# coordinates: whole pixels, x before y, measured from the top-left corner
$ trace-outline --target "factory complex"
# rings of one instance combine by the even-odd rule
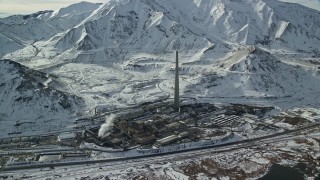
[[[86,142],[93,142],[98,145],[121,149],[146,148],[156,148],[176,143],[187,143],[220,138],[226,138],[223,136],[232,134],[232,128],[237,128],[247,123],[243,117],[246,114],[254,118],[263,114],[272,109],[271,107],[253,107],[242,105],[233,105],[226,107],[222,107],[218,108],[211,104],[207,103],[181,104],[179,92],[179,65],[178,52],[176,52],[174,96],[174,101],[167,101],[148,103],[111,115],[106,118],[106,123],[100,127],[89,129],[84,132],[84,138]]]
[[[174,107],[170,106],[170,102],[158,103],[133,108],[128,111],[112,115],[112,119],[106,119],[111,122],[102,135],[101,130],[103,126],[86,130],[84,133],[84,140],[87,142],[92,142],[98,145],[118,149],[133,149],[138,147],[145,149],[162,147],[168,145],[195,142],[203,140],[207,140],[223,138],[231,133],[236,131],[247,123],[248,119],[258,118],[262,116],[268,111],[272,109],[271,107],[255,107],[239,105],[231,105],[227,107],[216,107],[210,104],[195,104],[181,105],[178,112]]]

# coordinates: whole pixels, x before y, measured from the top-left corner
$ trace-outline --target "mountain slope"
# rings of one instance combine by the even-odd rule
[[[190,31],[176,22],[171,20],[162,13],[164,12],[153,11],[148,5],[141,1],[131,1],[125,4],[119,4],[115,5],[106,3],[93,17],[79,26],[74,28],[67,32],[57,43],[54,47],[64,50],[72,48],[75,44],[78,50],[89,50],[102,48],[138,49],[142,51],[147,51],[151,52],[156,51],[160,52],[164,50],[177,49],[200,49],[208,46],[211,44],[204,38],[198,37],[190,32]],[[103,12],[105,12],[104,16],[99,15]]]
[[[55,12],[51,11],[42,11],[29,15],[18,15],[10,16],[6,18],[0,18],[0,28],[1,32],[0,39],[2,35],[11,41],[0,41],[0,46],[9,46],[13,48],[5,48],[0,50],[0,57],[5,54],[13,52],[16,50],[29,45],[35,42],[43,40],[47,40],[53,36],[59,33],[67,30],[77,25],[92,14],[101,4],[97,4],[82,2],[59,10]]]
[[[132,51],[160,52],[166,50],[184,50],[203,51],[217,45],[222,45],[230,49],[230,45],[237,48],[242,45],[250,45],[261,44],[268,48],[286,51],[299,52],[318,53],[320,45],[320,27],[319,23],[320,13],[298,5],[266,0],[236,0],[217,1],[181,0],[174,1],[168,0],[161,1],[157,0],[120,1],[112,0],[102,5],[82,2],[54,12],[46,11],[27,16],[14,16],[0,20],[0,26],[2,38],[6,38],[5,42],[9,42],[13,48],[0,50],[2,55],[12,52],[26,46],[40,46],[43,51],[54,51],[59,54],[70,53],[74,55],[70,58],[76,59],[80,52],[86,52],[92,50],[97,50],[91,54],[100,54],[89,58],[109,57],[103,50],[111,48]],[[15,59],[18,57],[7,56],[6,58]],[[79,59],[86,59],[89,57],[79,57]]]
[[[24,126],[28,126],[29,130],[41,130],[40,126],[53,126],[50,128],[61,127],[83,107],[84,103],[81,98],[61,91],[52,87],[64,87],[55,78],[47,74],[30,69],[15,62],[8,60],[0,60],[0,98],[0,112],[1,134],[7,135],[8,131],[13,129],[16,130],[23,130]],[[14,127],[16,123],[24,125],[15,128],[8,128],[8,126]],[[60,124],[59,121],[63,121]]]
[[[5,81],[12,80],[13,84],[7,83],[3,86],[7,93],[0,100],[9,104],[5,112],[5,118],[14,121],[27,112],[29,119],[40,119],[42,109],[50,112],[48,118],[61,111],[64,117],[56,117],[61,121],[77,112],[78,104],[83,105],[82,114],[91,115],[89,111],[96,107],[113,108],[139,104],[139,103],[169,98],[173,97],[174,71],[174,51],[178,49],[180,58],[181,91],[182,97],[200,100],[207,98],[210,103],[229,102],[269,102],[277,106],[283,102],[283,98],[289,98],[300,106],[312,103],[316,104],[317,96],[311,96],[319,93],[320,31],[320,13],[298,5],[269,0],[109,0],[105,4],[80,3],[55,11],[44,11],[26,16],[13,16],[0,20],[0,48],[0,56],[10,59],[32,69],[57,77],[47,87],[42,83],[49,79],[43,74],[36,73],[32,78],[33,85],[29,87],[30,83],[23,83],[21,88],[28,87],[28,93],[18,97],[17,93],[25,93],[15,89],[25,80],[14,81],[15,77],[26,76],[19,74],[11,74],[7,69],[3,69]],[[17,101],[25,105],[31,101],[36,105],[28,112],[26,110],[16,115],[17,109],[22,108]],[[57,100],[61,96],[64,102],[70,102],[70,108],[65,109]],[[45,108],[52,100],[54,112]],[[42,102],[34,102],[33,97],[39,98]],[[298,102],[304,96],[311,98]],[[9,88],[17,91],[10,92]],[[287,108],[292,104],[287,103]]]
[[[320,76],[316,69],[306,69],[298,64],[293,65],[284,63],[276,57],[272,55],[268,52],[259,48],[251,47],[244,51],[239,51],[238,54],[234,54],[228,58],[218,62],[214,68],[216,73],[214,74],[204,74],[197,80],[198,82],[187,88],[188,93],[195,91],[195,93],[199,93],[203,96],[232,97],[244,97],[248,96],[263,97],[277,97],[294,96],[297,94],[307,94],[313,92],[320,92]]]
[[[197,31],[204,36],[213,39],[218,37],[228,42],[235,42],[247,45],[262,44],[271,48],[287,48],[293,50],[298,50],[313,51],[315,47],[319,47],[319,22],[320,16],[319,12],[297,5],[288,4],[275,1],[232,0],[220,1],[210,1],[188,0],[187,2],[182,0],[172,1],[168,0],[162,1],[151,0],[153,1],[148,1],[155,9],[167,12],[168,16],[176,19],[182,24],[190,29]],[[298,37],[300,38],[296,41],[292,41],[292,37]],[[305,15],[301,17],[300,13]],[[291,16],[289,14],[296,14]],[[291,12],[287,14],[285,12]],[[282,8],[284,6],[287,8]]]

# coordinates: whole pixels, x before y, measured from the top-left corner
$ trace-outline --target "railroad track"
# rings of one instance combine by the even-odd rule
[[[114,162],[110,162],[93,164],[89,164],[74,166],[69,168],[59,167],[54,167],[55,170],[43,169],[41,171],[34,169],[27,171],[22,171],[31,175],[30,178],[35,179],[44,179],[51,178],[58,179],[73,178],[79,176],[84,176],[92,174],[94,170],[95,174],[102,173],[107,171],[112,172],[119,170],[123,170],[132,167],[142,167],[148,164],[154,164],[168,162],[172,162],[184,159],[191,159],[195,157],[200,158],[213,154],[223,153],[243,149],[250,148],[259,147],[265,144],[277,142],[287,141],[299,137],[306,137],[300,134],[296,135],[291,133],[291,134],[284,137],[278,137],[266,139],[262,141],[257,141],[240,145],[232,145],[225,147],[220,147],[208,149],[203,149],[195,151],[189,152],[180,153],[179,155],[173,154],[166,155],[147,158],[120,161]],[[10,171],[5,173],[8,175],[14,175],[15,171]]]
[[[63,162],[41,163],[15,166],[10,166],[2,168],[0,172],[8,172],[12,171],[32,169],[47,168],[59,167],[68,166],[73,166],[86,164],[87,165],[93,164],[110,163],[115,163],[122,162],[130,160],[135,160],[158,157],[166,156],[175,155],[183,153],[198,152],[204,150],[214,150],[214,149],[218,150],[222,148],[245,148],[253,146],[257,146],[262,143],[267,143],[270,139],[272,143],[276,139],[282,140],[290,136],[287,135],[292,135],[299,132],[316,128],[320,126],[320,124],[315,124],[308,126],[304,127],[294,130],[290,130],[283,132],[256,138],[243,140],[239,141],[222,144],[215,145],[215,144],[207,146],[201,147],[197,147],[190,149],[185,149],[168,152],[149,154],[139,156],[125,157],[119,157],[110,159],[88,160],[77,161]],[[259,142],[260,144],[254,144]]]

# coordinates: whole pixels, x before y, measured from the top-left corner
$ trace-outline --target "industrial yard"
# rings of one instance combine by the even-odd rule
[[[33,178],[48,179],[77,177],[91,179],[85,173],[92,175],[92,171],[97,172],[93,179],[148,179],[148,177],[159,177],[159,179],[181,179],[211,177],[229,177],[233,179],[255,178],[262,177],[268,170],[285,168],[276,165],[281,164],[293,167],[304,167],[303,172],[309,177],[316,177],[319,173],[319,157],[320,136],[319,132],[320,120],[320,111],[316,108],[307,107],[295,108],[282,108],[271,103],[265,103],[261,98],[249,97],[256,103],[247,103],[248,97],[235,98],[237,103],[231,103],[224,97],[209,97],[180,95],[179,79],[178,52],[176,52],[175,77],[173,99],[167,96],[153,101],[146,101],[118,108],[107,104],[94,106],[95,108],[86,112],[87,116],[81,116],[82,112],[73,117],[73,124],[66,127],[61,124],[54,128],[42,133],[33,133],[38,130],[25,131],[24,127],[29,127],[30,122],[22,122],[18,121],[14,124],[15,130],[7,133],[5,137],[0,139],[0,178],[7,179]],[[287,101],[288,95],[281,98],[266,97],[265,99],[279,101],[278,104],[297,103],[295,99]],[[138,87],[148,86],[148,83],[141,83]],[[131,168],[125,165],[131,163]],[[220,101],[214,105],[216,99]],[[232,153],[240,155],[235,157]],[[189,165],[183,165],[185,161]],[[161,89],[159,83],[157,88]]]
[[[174,168],[180,168],[179,172],[172,170],[171,175],[166,173],[167,169],[163,169],[164,174],[172,179],[182,176],[186,179],[185,175],[193,177],[204,174],[208,177],[213,176],[203,168],[204,164],[220,169],[224,161],[216,162],[207,157],[207,153],[219,152],[245,154],[242,150],[250,152],[257,148],[271,144],[269,151],[277,153],[262,158],[255,153],[250,167],[253,171],[245,172],[247,164],[243,164],[237,168],[223,164],[231,172],[235,172],[229,176],[237,179],[247,177],[255,178],[263,175],[272,164],[284,161],[288,159],[292,160],[294,156],[288,153],[285,148],[298,144],[309,150],[312,154],[305,157],[300,157],[301,161],[309,161],[316,165],[309,167],[313,170],[309,175],[313,177],[319,172],[318,165],[314,161],[319,158],[317,150],[320,144],[319,127],[320,112],[316,109],[294,109],[282,110],[276,106],[269,105],[243,104],[237,103],[213,104],[190,97],[179,97],[179,81],[178,52],[176,52],[176,58],[174,100],[166,98],[151,102],[140,103],[136,105],[117,109],[103,106],[95,106],[93,115],[89,117],[76,119],[73,125],[62,131],[51,131],[47,133],[27,136],[21,135],[22,131],[18,131],[6,138],[0,139],[0,169],[3,173],[0,178],[47,178],[47,174],[61,178],[75,177],[79,175],[73,172],[82,172],[81,166],[85,165],[102,170],[101,164],[117,167],[126,171],[134,171],[123,165],[127,163],[145,164],[151,161],[155,165],[159,162],[164,163],[167,157],[173,159],[181,157],[178,161],[190,161],[189,156],[201,155],[202,158],[186,167],[176,163]],[[121,178],[146,178],[154,175],[139,173],[129,175]],[[280,152],[272,150],[273,146],[283,148]],[[218,176],[227,175],[226,171],[222,171]],[[28,176],[25,171],[32,171],[32,176]],[[97,179],[101,179],[109,176],[100,175]],[[236,158],[240,165],[243,159]],[[17,122],[15,126],[19,127],[21,123]],[[114,175],[115,179],[119,179],[118,175]],[[21,172],[19,176],[14,172]],[[41,171],[34,172],[37,168]],[[62,177],[59,172],[64,172]],[[284,146],[282,142],[288,142]],[[291,149],[294,153],[297,149]],[[139,168],[135,170],[140,172]]]
[[[171,106],[172,102],[158,102],[141,105],[136,107],[109,112],[99,112],[93,120],[100,125],[82,130],[76,130],[72,132],[63,132],[34,136],[1,139],[0,144],[1,152],[0,167],[4,174],[0,178],[18,177],[12,176],[12,172],[36,169],[50,169],[67,166],[76,168],[83,164],[91,165],[103,163],[112,164],[126,162],[135,162],[144,163],[145,159],[155,159],[162,162],[161,157],[182,157],[198,152],[205,157],[205,153],[213,150],[231,152],[237,149],[248,149],[275,142],[280,146],[282,141],[292,141],[302,146],[306,145],[310,152],[316,151],[320,140],[318,132],[319,122],[315,118],[319,116],[319,112],[315,111],[298,109],[286,112],[279,112],[275,107],[234,104],[219,106],[204,103],[194,104],[181,104],[178,112]],[[190,167],[181,166],[184,173],[188,175]],[[262,165],[258,172],[265,172],[266,165]],[[41,176],[47,171],[40,172],[37,176],[35,172],[33,177]],[[306,139],[302,138],[304,133],[308,133],[310,137]],[[204,162],[212,162],[208,159],[203,159]],[[310,116],[306,116],[307,111]],[[240,174],[235,174],[236,178]],[[318,172],[314,171],[313,175]],[[29,177],[23,175],[21,177]]]
[[[315,124],[316,121],[300,117],[298,112],[289,114],[282,112],[279,113],[275,108],[271,107],[257,106],[234,104],[223,106],[218,106],[204,103],[200,104],[182,104],[178,112],[170,106],[171,102],[158,102],[139,106],[128,109],[109,112],[99,113],[94,121],[101,124],[94,127],[83,130],[77,130],[70,132],[53,133],[44,135],[0,139],[0,147],[3,152],[14,149],[1,158],[3,168],[8,163],[24,161],[41,161],[45,159],[50,162],[50,157],[40,158],[45,155],[52,156],[56,160],[61,160],[72,157],[90,157],[93,148],[106,152],[129,152],[133,150],[141,153],[149,150],[164,149],[168,147],[172,149],[189,149],[244,140],[269,135],[286,132]],[[63,152],[51,153],[49,150],[55,149]],[[21,158],[19,152],[25,152]],[[48,150],[49,154],[43,153]],[[30,148],[30,152],[25,150]]]
[[[242,131],[239,129],[248,123],[247,119],[251,118],[256,119],[263,116],[263,115],[274,108],[270,107],[256,107],[236,105],[220,108],[210,104],[202,104],[182,105],[179,112],[176,111],[167,104],[165,103],[160,103],[156,105],[149,105],[133,109],[126,113],[115,114],[107,121],[112,121],[107,132],[99,135],[99,129],[101,134],[101,129],[97,128],[90,129],[85,131],[84,140],[86,142],[92,142],[100,146],[123,149],[143,148],[143,149],[160,147],[172,144],[177,144],[195,142],[205,140],[218,139],[237,131]]]

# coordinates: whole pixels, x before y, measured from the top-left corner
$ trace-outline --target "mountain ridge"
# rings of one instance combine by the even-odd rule
[[[22,123],[23,125],[18,127],[19,130],[23,129],[25,125],[29,127],[29,122],[37,122],[28,130],[36,131],[41,130],[40,126],[51,126],[53,130],[55,126],[59,127],[58,121],[65,121],[67,122],[74,117],[80,108],[85,106],[83,99],[74,95],[61,91],[63,88],[63,84],[57,81],[55,77],[42,72],[36,71],[10,60],[0,60],[0,88],[1,86],[0,95],[0,119],[1,123],[7,123],[7,126],[1,125],[1,134],[6,133],[12,133],[11,130],[17,130],[14,127],[16,123]],[[45,117],[46,121],[42,121]]]
[[[320,12],[294,4],[289,4],[272,0],[177,0],[173,1],[169,0],[110,0],[103,4],[81,3],[56,11],[44,11],[27,17],[16,16],[0,19],[0,52],[0,57],[19,63],[35,71],[41,72],[55,81],[49,83],[49,89],[54,90],[68,101],[74,102],[70,111],[63,109],[56,100],[50,99],[58,107],[64,115],[63,119],[70,119],[69,124],[78,113],[85,117],[93,116],[93,110],[97,107],[108,109],[118,108],[172,98],[174,80],[174,51],[179,51],[180,63],[180,94],[185,99],[195,99],[200,102],[221,103],[260,103],[287,108],[298,106],[320,105],[318,96],[320,80],[319,68],[320,62]],[[2,97],[3,102],[14,104],[16,98],[8,99]],[[42,109],[44,105],[34,101],[35,107]],[[31,114],[28,119],[37,118],[46,121],[46,117],[35,117]],[[46,89],[42,84],[32,89]],[[49,94],[45,98],[56,97]],[[18,107],[13,106],[10,112]],[[8,84],[5,88],[12,88]]]
[[[65,37],[68,40],[62,40],[62,43],[54,42],[54,47],[64,51],[71,48],[82,49],[81,47],[74,47],[70,46],[64,47],[60,44],[66,44],[66,41],[71,41],[71,44],[82,44],[84,50],[95,49],[102,46],[110,46],[114,47],[116,44],[105,42],[107,38],[113,39],[114,36],[132,39],[134,35],[133,31],[139,23],[145,22],[142,26],[147,27],[147,22],[156,23],[154,19],[146,17],[141,12],[146,11],[150,14],[162,14],[156,21],[164,22],[166,18],[170,21],[182,27],[199,38],[207,39],[212,44],[221,43],[247,45],[253,45],[259,43],[274,49],[281,47],[285,47],[294,51],[299,51],[314,52],[319,45],[320,27],[318,22],[320,18],[320,13],[315,11],[305,12],[306,8],[295,4],[286,5],[286,3],[267,0],[255,1],[248,0],[234,1],[209,1],[209,2],[189,0],[189,7],[181,6],[187,2],[177,1],[120,1],[109,1],[103,5],[88,3],[93,7],[84,12],[89,12],[85,17],[81,17],[78,21],[65,28],[60,29],[65,31],[61,38]],[[73,12],[74,6],[78,6],[81,11],[88,4],[83,2],[67,7],[51,13],[50,18],[57,16],[59,11],[64,11],[59,18],[69,18],[77,15],[71,15],[66,11]],[[96,26],[102,23],[106,24],[106,28],[119,29],[119,35],[115,34],[111,37],[107,37],[107,33],[103,33],[105,29],[101,29],[100,32],[93,32],[91,26]],[[289,6],[299,12],[307,13],[300,21],[296,21],[297,15],[293,16],[287,8],[283,8],[288,13],[282,13],[277,6],[281,7],[285,5]],[[157,26],[158,30],[163,32],[167,38],[170,27],[164,26]],[[123,42],[119,45],[130,44],[132,49],[141,48],[140,46],[135,47],[135,42]],[[77,33],[76,38],[69,38],[64,36],[75,36],[73,32]],[[148,35],[139,34],[136,38],[144,37]],[[180,49],[176,46],[173,46],[168,49]],[[127,23],[125,23],[123,17],[129,18]],[[135,18],[139,18],[137,23],[132,20]],[[290,37],[297,36],[298,41]],[[151,36],[159,37],[159,35],[152,34]],[[180,40],[183,38],[173,37],[175,39]],[[288,12],[293,18],[289,19]],[[113,24],[105,22],[111,20]],[[122,28],[119,24],[126,25]],[[253,19],[249,17],[260,17]],[[156,32],[152,28],[151,32]],[[41,36],[37,39],[45,38]],[[130,16],[129,12],[134,13]],[[45,39],[49,38],[47,34]],[[183,13],[185,10],[188,14]],[[142,32],[142,28],[138,31]],[[203,12],[201,8],[205,9]],[[119,21],[118,23],[113,21]]]

